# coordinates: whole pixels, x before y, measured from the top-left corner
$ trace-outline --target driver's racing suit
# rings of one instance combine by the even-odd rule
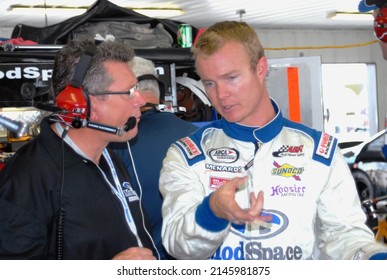
[[[184,138],[174,143],[167,153],[160,176],[160,190],[164,197],[162,212],[163,216],[163,226],[162,231],[163,243],[169,253],[178,259],[300,259],[367,259],[375,253],[387,251],[384,245],[376,243],[373,233],[365,224],[366,216],[361,208],[354,181],[347,165],[337,146],[337,140],[329,135],[288,120],[283,117],[277,105],[273,102],[277,115],[269,124],[260,128],[248,127],[228,122],[223,119],[207,125],[189,137]],[[264,190],[264,208],[262,214],[271,215],[272,221],[266,224],[247,224],[242,226],[234,225],[223,219],[216,217],[209,207],[209,196],[217,189],[233,177],[249,175],[249,182],[234,195],[241,208],[249,208],[248,190],[253,189],[256,194],[259,190]]]

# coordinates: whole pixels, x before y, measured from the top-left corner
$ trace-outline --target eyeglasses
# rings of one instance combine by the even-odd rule
[[[95,95],[93,96],[100,95],[129,95],[127,96],[132,97],[137,90],[138,92],[138,83],[135,84],[135,85],[131,87],[128,91],[124,91],[110,92],[97,93],[91,94],[89,95]]]

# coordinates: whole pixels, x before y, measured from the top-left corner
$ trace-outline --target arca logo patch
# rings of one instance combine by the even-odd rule
[[[239,152],[236,149],[232,148],[223,147],[221,148],[211,149],[207,151],[208,156],[215,162],[220,163],[232,163],[238,160],[239,156]]]

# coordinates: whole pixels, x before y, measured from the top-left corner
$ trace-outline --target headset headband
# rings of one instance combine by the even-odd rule
[[[81,56],[79,62],[76,66],[70,85],[77,88],[80,88],[83,82],[89,67],[91,63],[92,59],[96,52],[96,46],[94,45],[90,45]]]

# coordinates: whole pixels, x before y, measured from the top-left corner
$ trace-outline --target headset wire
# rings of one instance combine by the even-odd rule
[[[157,248],[151,235],[147,229],[145,225],[145,219],[143,211],[142,202],[142,194],[143,196],[142,188],[137,172],[135,165],[134,158],[133,158],[130,146],[129,141],[127,141],[127,146],[130,159],[132,163],[133,169],[135,176],[136,181],[139,187],[140,192],[139,203],[142,219],[142,224],[144,229],[151,241],[152,245],[154,249],[157,254],[157,259],[160,260],[160,254]]]

